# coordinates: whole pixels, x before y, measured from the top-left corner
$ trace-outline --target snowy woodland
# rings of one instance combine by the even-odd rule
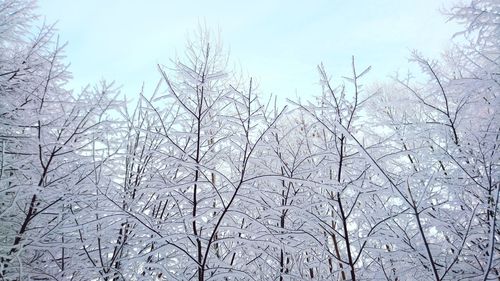
[[[230,69],[230,60],[218,37],[202,28],[187,41],[183,55],[158,67],[158,75],[148,82],[159,81],[154,92],[120,93],[112,83],[103,82],[81,90],[67,89],[69,58],[64,58],[64,45],[59,39],[54,25],[40,24],[32,1],[2,0],[0,4],[0,280],[437,280],[500,280],[499,160],[500,28],[500,2],[496,0],[473,0],[450,8],[442,17],[462,24],[462,31],[451,38],[455,44],[434,60],[413,51],[410,64],[418,65],[420,72],[372,85],[363,84],[371,68],[352,59],[351,72],[337,78],[329,76],[327,62],[317,67],[320,86],[314,98],[291,101],[284,107],[254,88],[257,82]]]

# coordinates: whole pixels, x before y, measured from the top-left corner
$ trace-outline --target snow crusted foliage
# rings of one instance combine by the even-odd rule
[[[322,89],[313,101],[291,102],[285,109],[259,98],[253,81],[228,70],[228,58],[218,39],[203,29],[188,42],[184,56],[168,65],[157,65],[161,80],[153,93],[141,93],[133,105],[117,98],[116,88],[104,82],[80,92],[66,90],[65,83],[71,78],[53,25],[33,26],[37,23],[32,1],[0,0],[0,280],[400,280],[500,280],[499,164],[500,4],[497,0],[479,0],[453,6],[445,15],[465,27],[455,38],[455,45],[436,61],[413,52],[413,62],[420,67],[419,79],[398,76],[391,82],[364,88],[361,81],[371,68],[359,68],[352,58],[352,74],[333,82],[322,64],[317,67]]]

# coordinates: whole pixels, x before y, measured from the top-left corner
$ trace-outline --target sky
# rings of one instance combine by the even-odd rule
[[[358,70],[373,66],[366,78],[365,84],[386,79],[397,72],[406,73],[411,66],[408,62],[411,50],[418,50],[427,57],[436,57],[449,46],[451,37],[461,27],[447,21],[439,10],[450,6],[454,0],[360,0],[356,1],[338,0],[283,1],[263,0],[248,1],[224,0],[199,1],[195,0],[176,1],[168,0],[119,1],[115,0],[38,0],[38,12],[48,22],[56,22],[61,39],[68,42],[65,53],[74,77],[69,86],[78,90],[88,84],[96,84],[101,80],[114,81],[128,97],[136,96],[144,82],[147,91],[152,89],[160,78],[156,64],[167,64],[182,54],[188,34],[192,33],[202,23],[212,30],[219,31],[225,48],[230,53],[230,67],[236,69],[257,82],[259,92],[264,95],[275,94],[281,99],[308,98],[321,92],[316,65],[323,63],[331,76],[334,84],[342,82],[341,77],[351,75],[351,57],[355,56]]]

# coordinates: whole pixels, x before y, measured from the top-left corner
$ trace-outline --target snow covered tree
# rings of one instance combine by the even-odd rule
[[[118,231],[114,230],[121,237],[107,246],[108,250],[117,248],[129,250],[125,256],[114,259],[116,251],[102,257],[109,261],[108,267],[116,267],[120,259],[120,273],[128,278],[143,276],[204,280],[210,278],[245,274],[244,265],[249,262],[249,253],[242,252],[240,243],[245,219],[239,206],[243,195],[254,185],[253,180],[258,170],[253,163],[254,156],[266,132],[273,123],[266,125],[260,122],[263,108],[260,104],[251,82],[246,90],[226,69],[227,59],[220,43],[203,29],[196,37],[188,42],[185,58],[177,60],[172,67],[158,66],[162,79],[152,97],[147,98],[143,95],[135,112],[128,118],[128,133],[124,161],[124,180],[115,195],[106,194],[106,199],[119,208],[121,215],[126,217]],[[132,259],[133,269],[122,264]],[[99,247],[94,241],[94,247]]]
[[[218,37],[202,28],[188,42],[184,55],[168,65],[158,65],[160,80],[150,96],[141,90],[135,107],[117,101],[113,84],[104,83],[77,93],[66,88],[70,76],[63,59],[63,49],[51,25],[36,26],[33,2],[17,0],[0,1],[0,209],[0,280],[294,280],[500,280],[499,175],[499,133],[498,107],[500,51],[499,4],[492,0],[475,0],[467,4],[457,4],[447,12],[449,18],[465,24],[465,30],[457,34],[455,45],[438,59],[428,59],[415,50],[411,60],[421,68],[420,78],[404,77],[367,92],[360,82],[370,68],[360,71],[352,58],[352,74],[336,87],[322,64],[318,67],[322,92],[315,100],[292,102],[289,112],[261,101],[255,81],[238,77],[228,66],[229,59]]]
[[[498,75],[499,54],[498,39],[498,5],[490,1],[474,1],[469,5],[456,6],[450,10],[450,18],[462,20],[466,25],[464,41],[459,41],[440,61],[427,59],[417,52],[413,53],[413,61],[421,67],[422,73],[429,79],[421,81],[410,78],[397,79],[398,83],[373,112],[382,120],[380,124],[393,148],[386,160],[381,165],[385,170],[387,179],[399,193],[410,209],[409,213],[389,222],[386,237],[398,237],[387,242],[394,250],[381,258],[381,265],[396,265],[397,271],[394,278],[406,278],[415,277],[432,280],[456,280],[460,278],[483,279],[498,278],[498,260],[495,256],[500,232],[497,228],[498,213],[498,115],[495,109],[498,105],[497,94],[499,90]],[[397,251],[410,253],[407,257],[401,256]],[[412,108],[407,107],[408,102],[412,104]],[[404,99],[396,97],[404,94]]]
[[[74,95],[63,87],[69,76],[62,58],[62,47],[54,33],[54,27],[43,25],[32,33],[34,20],[32,3],[19,1],[3,1],[0,5],[1,30],[0,35],[0,94],[2,101],[0,116],[1,165],[0,180],[1,203],[0,252],[1,275],[3,279],[58,279],[71,275],[72,254],[78,250],[67,235],[65,227],[70,220],[70,207],[78,202],[86,179],[99,164],[88,157],[87,152],[105,127],[105,113],[112,102],[108,88],[94,92],[85,90],[79,95]]]
[[[368,130],[362,124],[364,117],[369,116],[369,111],[363,111],[364,104],[371,95],[362,94],[363,89],[360,83],[362,77],[369,71],[369,67],[359,73],[352,58],[352,77],[344,77],[350,84],[333,87],[323,65],[318,66],[323,92],[317,104],[301,105],[302,109],[312,118],[315,129],[315,137],[316,155],[322,155],[317,167],[321,172],[315,175],[315,180],[321,184],[314,191],[320,195],[315,203],[315,207],[309,211],[312,220],[316,224],[311,227],[315,237],[325,236],[323,246],[329,254],[327,259],[329,275],[320,276],[321,280],[333,276],[341,280],[355,280],[359,278],[375,278],[374,273],[376,273],[370,264],[373,264],[373,252],[368,253],[367,249],[373,247],[372,241],[378,233],[380,226],[387,220],[398,214],[393,210],[384,209],[385,204],[392,196],[388,187],[381,184],[371,167],[372,163],[365,158],[358,148],[359,144],[353,140],[350,136],[360,134],[364,136],[364,145],[372,150],[382,145],[371,137],[372,132]]]

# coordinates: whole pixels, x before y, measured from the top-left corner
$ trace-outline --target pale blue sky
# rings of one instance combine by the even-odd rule
[[[405,73],[408,68],[407,58],[411,49],[419,49],[424,55],[435,57],[448,46],[450,37],[457,31],[457,26],[446,21],[437,9],[450,6],[454,0],[370,0],[350,1],[346,0],[298,1],[238,1],[222,0],[200,1],[115,1],[93,0],[79,1],[57,0],[39,0],[39,11],[50,22],[58,21],[57,25],[62,39],[69,42],[66,52],[75,80],[70,84],[78,89],[88,83],[93,84],[104,78],[123,86],[122,91],[131,96],[138,92],[144,81],[150,90],[159,78],[156,68],[157,63],[165,64],[182,52],[187,34],[196,28],[200,21],[215,30],[220,29],[225,47],[230,50],[232,62],[242,68],[246,74],[256,78],[263,94],[275,93],[281,98],[307,97],[320,92],[316,67],[322,61],[333,78],[349,75],[351,55],[355,55],[360,69],[371,64],[372,70],[366,82],[383,79],[399,70]]]

